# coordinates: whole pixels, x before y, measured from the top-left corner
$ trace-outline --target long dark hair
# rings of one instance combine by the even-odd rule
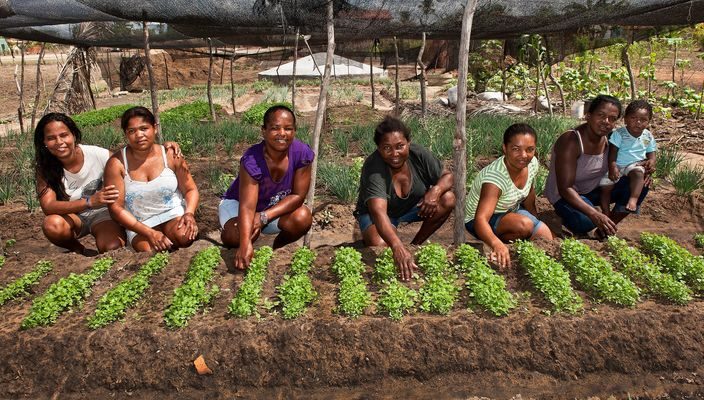
[[[144,119],[148,123],[154,126],[156,123],[155,117],[151,111],[145,107],[140,106],[136,106],[127,110],[122,114],[121,119],[121,127],[123,131],[126,131],[128,126],[131,119],[137,117]]]
[[[80,130],[72,119],[63,113],[48,113],[39,120],[34,132],[35,166],[35,173],[37,178],[41,178],[46,181],[47,185],[38,192],[38,197],[42,197],[50,187],[56,194],[58,200],[68,200],[69,196],[67,194],[63,184],[64,172],[64,167],[60,160],[50,153],[48,149],[44,144],[45,129],[48,124],[52,122],[60,122],[66,125],[75,138],[75,145],[80,144],[82,136]]]

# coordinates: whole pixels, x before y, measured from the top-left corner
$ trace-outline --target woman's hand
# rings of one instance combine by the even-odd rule
[[[511,261],[510,258],[510,254],[507,246],[501,241],[498,241],[491,245],[492,251],[489,256],[489,260],[496,263],[501,270],[505,269],[510,266]]]
[[[163,143],[163,145],[166,151],[173,151],[174,153],[174,158],[179,158],[183,157],[183,155],[180,146],[177,142],[172,141],[168,141]]]
[[[422,200],[418,205],[419,209],[418,216],[424,219],[433,217],[437,211],[439,203],[440,193],[438,186],[433,186],[426,192]]]
[[[198,232],[198,227],[194,217],[193,213],[187,212],[180,218],[177,225],[177,229],[181,229],[182,225],[185,229],[185,233],[186,237],[190,240],[195,240]]]
[[[109,185],[96,192],[90,196],[90,208],[97,208],[101,206],[111,204],[115,202],[119,196],[119,190],[113,185]]]
[[[235,254],[234,261],[234,265],[236,269],[244,270],[248,268],[251,261],[254,253],[251,241],[247,241],[240,244],[240,246]]]
[[[409,281],[412,277],[417,267],[414,262],[412,254],[407,250],[403,244],[399,244],[399,245],[391,247],[393,255],[394,261],[399,271],[400,276],[402,281]]]
[[[147,238],[153,250],[158,251],[163,251],[167,250],[171,248],[173,244],[169,238],[163,233],[157,230],[151,229],[149,235],[148,233]]]
[[[616,224],[605,214],[594,210],[589,216],[590,220],[603,232],[607,235],[613,235],[617,232]]]

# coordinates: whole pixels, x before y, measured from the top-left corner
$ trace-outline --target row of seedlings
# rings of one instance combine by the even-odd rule
[[[352,318],[360,317],[364,312],[372,303],[372,298],[362,274],[365,269],[360,253],[355,249],[348,247],[341,247],[335,253],[333,263],[331,268],[340,281],[338,300],[339,304],[338,309],[339,312]]]
[[[569,274],[561,264],[546,254],[544,250],[540,249],[531,242],[523,240],[518,240],[515,245],[520,265],[525,269],[534,287],[543,294],[544,298],[552,305],[555,312],[564,312],[573,314],[583,309],[583,300],[572,288]]]
[[[639,301],[639,291],[634,283],[621,273],[614,270],[609,261],[600,256],[587,245],[573,238],[567,238],[561,244],[561,258],[563,263],[573,274],[577,283],[586,291],[590,293],[599,301],[604,301],[623,306],[633,306]]]
[[[112,258],[107,257],[98,260],[93,264],[88,272],[81,274],[72,273],[50,286],[44,294],[34,300],[28,315],[21,324],[21,329],[27,329],[39,326],[48,326],[53,324],[63,312],[73,307],[78,306],[90,295],[92,286],[106,273],[109,271],[115,262]]]
[[[277,287],[278,298],[282,307],[282,315],[284,319],[293,319],[298,317],[305,313],[307,306],[317,298],[317,293],[308,274],[313,265],[316,255],[313,251],[306,247],[300,247],[293,255],[290,270],[291,274],[284,276],[282,284]]]
[[[219,287],[216,285],[209,286],[215,277],[215,269],[222,261],[219,248],[214,245],[198,252],[192,259],[182,284],[174,290],[174,295],[171,303],[166,310],[164,314],[164,321],[168,329],[174,329],[183,327],[187,325],[190,318],[196,314],[199,310],[210,304],[219,292]]]
[[[656,262],[635,248],[628,245],[626,241],[611,235],[607,241],[607,247],[611,258],[616,266],[628,276],[642,287],[649,293],[677,304],[683,305],[692,300],[692,291],[683,283],[675,279],[672,275],[662,272]]]
[[[677,280],[685,283],[694,291],[699,293],[704,292],[704,257],[693,255],[679,244],[666,236],[643,232],[640,238],[643,249],[657,258],[659,264],[664,271],[674,276]]]
[[[156,254],[147,261],[134,276],[123,281],[103,295],[98,301],[95,312],[87,321],[89,328],[94,329],[103,327],[119,319],[123,318],[126,313],[127,309],[131,307],[141,299],[149,286],[150,279],[161,271],[167,266],[169,259],[168,253],[162,252]]]
[[[431,243],[420,247],[416,254],[418,265],[424,276],[424,285],[419,289],[420,301],[420,307],[422,311],[443,315],[449,314],[453,307],[458,297],[460,290],[460,286],[456,285],[457,275],[451,270],[445,247],[435,243]]]
[[[479,251],[473,247],[467,244],[462,244],[457,249],[455,255],[458,270],[465,276],[465,285],[469,291],[470,301],[474,302],[496,316],[504,316],[517,306],[517,301],[514,295],[507,290],[505,279],[490,267],[485,257],[482,257]]]
[[[399,282],[396,276],[396,269],[393,258],[393,254],[390,248],[385,248],[376,259],[373,274],[373,281],[377,284],[381,285],[377,302],[379,311],[386,314],[394,321],[400,321],[404,315],[412,312],[418,300],[418,293],[412,289]]]
[[[33,269],[14,281],[6,285],[4,288],[0,289],[0,306],[13,299],[19,298],[30,294],[28,291],[30,287],[36,284],[47,274],[53,269],[53,265],[51,261],[42,260],[37,263]]]
[[[237,293],[229,305],[228,310],[231,315],[240,318],[245,318],[254,315],[257,311],[257,306],[260,301],[260,296],[270,261],[273,255],[272,247],[264,246],[255,251],[254,256],[247,271],[245,278]]]

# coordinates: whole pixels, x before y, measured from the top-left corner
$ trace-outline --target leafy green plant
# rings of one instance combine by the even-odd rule
[[[639,299],[639,291],[635,284],[622,274],[614,270],[607,260],[599,256],[585,244],[575,239],[569,238],[563,241],[561,245],[561,253],[562,261],[566,268],[573,273],[577,282],[586,290],[590,292],[600,301],[606,301],[625,306],[634,306]]]
[[[685,165],[681,166],[671,174],[670,179],[678,195],[686,195],[704,187],[704,168],[692,166],[686,163]]]
[[[388,314],[391,319],[395,321],[400,321],[406,313],[410,312],[414,307],[418,299],[418,293],[414,290],[403,285],[396,278],[392,277],[383,288],[379,291],[378,306],[380,311]]]
[[[259,303],[262,286],[264,282],[269,263],[273,255],[272,247],[264,246],[255,251],[254,256],[251,262],[245,278],[237,293],[231,302],[228,308],[229,313],[239,318],[244,318],[255,314],[257,305]]]
[[[50,261],[42,260],[36,264],[33,270],[25,274],[21,277],[10,283],[0,290],[0,307],[10,300],[24,296],[29,294],[27,289],[39,282],[39,280],[52,270],[53,266]]]
[[[700,248],[704,248],[704,233],[698,233],[694,235],[694,239],[696,247]]]
[[[248,124],[261,126],[263,123],[263,117],[266,111],[271,107],[277,105],[283,105],[290,108],[293,106],[287,102],[261,102],[251,107],[246,111],[242,114],[241,121],[244,123]]]
[[[317,297],[317,293],[314,288],[308,273],[312,266],[316,256],[314,252],[306,247],[301,247],[293,254],[291,269],[292,276],[286,275],[281,285],[277,287],[278,296],[282,306],[282,314],[285,319],[297,318],[304,313],[307,306]]]
[[[173,329],[182,327],[188,325],[188,320],[202,308],[211,303],[214,298],[219,294],[219,287],[213,284],[209,289],[208,286],[215,277],[215,270],[222,260],[220,254],[218,247],[212,246],[197,253],[192,259],[182,285],[175,289],[173,299],[164,314],[164,321],[167,327]]]
[[[656,159],[655,176],[662,178],[668,178],[679,166],[684,160],[684,155],[675,148],[673,147],[665,147],[658,150]]]
[[[373,277],[373,281],[378,284],[394,279],[396,276],[396,267],[393,258],[393,254],[390,248],[387,247],[382,251],[376,259],[374,268]]]
[[[643,232],[640,238],[641,243],[645,251],[655,256],[663,270],[672,275],[678,280],[684,282],[696,292],[700,292],[704,291],[704,257],[700,256],[694,256],[672,239],[661,235]]]
[[[198,100],[191,103],[183,104],[163,112],[160,116],[160,121],[164,126],[164,131],[171,127],[168,125],[176,125],[185,122],[202,120],[203,119],[211,119],[210,107],[208,103],[202,100]],[[220,105],[215,104],[216,110],[222,109]],[[178,129],[178,126],[173,128]]]
[[[338,296],[339,305],[338,310],[342,313],[352,318],[356,318],[363,314],[366,308],[372,303],[371,294],[368,290],[362,275],[365,269],[361,259],[361,254],[355,249],[348,247],[340,247],[335,253],[334,259],[331,268],[332,270],[340,280],[340,286]]]
[[[101,125],[111,123],[120,118],[125,111],[135,106],[134,104],[124,104],[122,105],[117,105],[106,108],[88,111],[80,114],[73,115],[72,118],[77,125],[82,129]]]
[[[76,274],[72,273],[50,286],[44,294],[34,300],[28,315],[23,321],[21,325],[21,329],[28,329],[40,326],[46,326],[54,324],[62,312],[74,307],[79,306],[86,297],[90,295],[92,286],[112,267],[115,261],[111,258],[107,257],[98,260],[93,264],[88,272],[81,274]]]
[[[450,272],[450,266],[445,248],[438,244],[431,243],[420,247],[416,255],[419,268],[425,274],[424,278],[425,282],[419,291],[420,299],[420,308],[424,311],[444,315],[448,315],[457,299],[460,289],[455,283],[457,279],[456,275]]]
[[[517,304],[515,297],[506,289],[506,283],[503,277],[495,272],[489,265],[486,259],[480,255],[478,250],[466,244],[462,244],[458,248],[455,254],[457,261],[457,267],[465,275],[465,284],[470,293],[470,297],[477,303],[496,316],[500,316],[507,315],[511,309],[515,308]]]
[[[149,285],[149,281],[151,277],[159,273],[168,263],[168,253],[162,252],[155,255],[143,266],[135,276],[122,282],[102,296],[98,302],[94,315],[87,320],[89,328],[94,329],[100,328],[109,324],[121,318],[125,315],[127,309],[135,304],[144,294]]]
[[[521,265],[526,271],[536,289],[542,293],[547,301],[553,305],[554,311],[559,312],[576,313],[583,308],[583,301],[571,286],[569,274],[562,265],[547,255],[543,250],[538,248],[532,243],[528,241],[521,240],[516,242],[515,246],[518,254],[518,260]]]
[[[677,304],[685,304],[692,300],[692,292],[687,286],[677,280],[671,275],[663,273],[655,262],[635,248],[629,246],[625,240],[613,236],[609,236],[607,243],[610,255],[615,264],[628,276],[633,280],[645,287],[648,291],[654,294]]]

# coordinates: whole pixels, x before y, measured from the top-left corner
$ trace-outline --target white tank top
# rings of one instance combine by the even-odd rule
[[[169,168],[164,147],[161,146],[164,168],[160,175],[148,182],[133,180],[129,174],[129,168],[126,155],[126,147],[122,149],[122,157],[126,172],[124,177],[125,193],[125,208],[135,216],[137,220],[150,227],[157,226],[174,218],[183,215],[184,211],[183,204],[183,197],[178,188],[178,181],[174,171]]]

